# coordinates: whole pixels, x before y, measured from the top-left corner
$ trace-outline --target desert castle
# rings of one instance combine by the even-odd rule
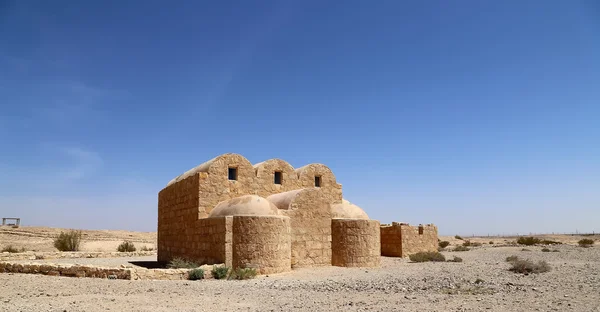
[[[405,224],[380,225],[379,221],[370,219],[362,209],[344,199],[341,186],[330,169],[322,164],[311,164],[295,169],[288,162],[278,159],[272,159],[253,165],[243,156],[236,154],[223,154],[196,167],[171,180],[158,196],[158,260],[165,262],[178,257],[192,260],[206,264],[222,263],[233,268],[253,267],[262,274],[288,271],[295,267],[323,266],[379,267],[381,256],[403,257],[415,252],[437,250],[437,228],[433,225],[412,226]]]

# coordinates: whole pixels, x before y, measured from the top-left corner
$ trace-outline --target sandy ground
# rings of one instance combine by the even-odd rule
[[[131,281],[60,277],[20,274],[0,274],[0,311],[259,311],[493,311],[600,311],[600,247],[584,248],[567,245],[554,247],[561,252],[541,252],[541,247],[527,247],[532,251],[521,251],[522,247],[496,247],[486,246],[463,252],[443,252],[448,259],[456,255],[463,258],[463,263],[411,263],[406,259],[382,257],[382,267],[377,269],[327,267],[295,270],[289,273],[261,277],[245,281]],[[509,265],[504,259],[511,255],[548,262],[552,268],[551,272],[526,276],[508,271]],[[91,259],[95,261],[111,261],[111,259]],[[482,282],[474,283],[479,278]]]
[[[116,251],[118,245],[125,240],[130,240],[139,248],[145,246],[149,248],[155,248],[156,241],[157,237],[156,232],[140,232],[105,230],[82,230],[82,241],[81,250],[92,252],[112,252]],[[61,231],[68,231],[71,229],[66,229],[42,227],[26,227],[14,228],[5,226],[0,228],[0,248],[10,245],[18,249],[23,248],[34,251],[56,251],[53,245],[53,238],[60,234]]]

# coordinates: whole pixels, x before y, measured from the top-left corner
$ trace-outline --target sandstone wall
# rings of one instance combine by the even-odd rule
[[[199,195],[198,191],[199,187],[199,175],[193,175],[174,184],[170,185],[159,192],[158,199],[158,218],[157,249],[159,261],[168,261],[175,257],[185,256],[185,249],[191,239],[190,236],[195,226],[198,215]]]
[[[319,188],[308,188],[273,195],[268,198],[281,209],[281,214],[290,217],[291,233],[291,263],[292,267],[320,266],[331,265],[331,215],[330,202],[336,199],[330,198]]]
[[[297,174],[292,166],[284,160],[278,159],[271,159],[254,165],[256,176],[254,188],[256,194],[262,197],[266,197],[270,195],[293,190],[300,188]],[[281,184],[274,184],[274,173],[278,171],[282,173],[282,179]]]
[[[391,225],[381,226],[381,256],[406,257],[414,253],[430,251],[437,251],[438,243],[438,231],[436,225],[409,226],[411,225],[395,222]]]
[[[298,175],[298,179],[300,188],[310,188],[315,187],[315,176],[321,177],[321,185],[320,187],[327,197],[335,200],[330,204],[335,204],[342,203],[342,185],[337,183],[336,178],[332,171],[326,166],[322,164],[309,164],[295,170]]]
[[[51,264],[21,263],[0,262],[0,273],[18,273],[39,274],[55,276],[76,277],[109,278],[131,280],[131,270],[126,268],[108,268],[79,265],[65,265]]]
[[[192,259],[202,264],[216,264],[223,263],[231,265],[231,243],[232,217],[216,217],[214,218],[208,218],[197,220],[195,225],[191,232],[191,240],[182,251],[186,259]]]
[[[269,274],[283,272],[291,270],[290,218],[283,216],[234,216],[232,228],[233,236],[232,250],[233,258],[232,268],[255,268],[259,274]]]
[[[380,222],[375,220],[353,219],[332,219],[331,223],[332,233],[332,265],[347,267],[379,267],[380,263]]]

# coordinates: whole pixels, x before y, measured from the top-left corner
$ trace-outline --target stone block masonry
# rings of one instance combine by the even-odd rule
[[[436,226],[431,224],[426,225],[412,226],[408,224],[394,222],[390,225],[381,225],[381,255],[395,257],[407,257],[412,254],[420,252],[437,251],[438,243],[438,231]]]
[[[351,267],[380,267],[380,222],[375,220],[351,219],[332,219],[332,265],[336,266]]]
[[[233,216],[233,241],[232,245],[233,257],[233,269],[240,268],[255,268],[259,274],[269,274],[289,271],[291,267],[290,218],[277,216]]]

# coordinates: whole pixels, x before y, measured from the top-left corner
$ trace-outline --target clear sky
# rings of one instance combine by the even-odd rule
[[[175,176],[223,152],[241,153],[253,163],[282,157],[296,167],[315,162],[328,164],[343,186],[345,198],[363,207],[370,216],[383,222],[437,223],[441,234],[489,234],[547,232],[600,231],[600,3],[596,1],[232,1],[36,1],[0,0],[0,217],[19,216],[25,225],[102,229],[157,230],[157,193]]]

